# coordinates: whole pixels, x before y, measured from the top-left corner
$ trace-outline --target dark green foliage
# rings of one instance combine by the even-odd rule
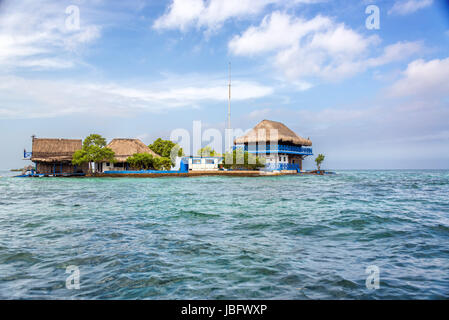
[[[156,170],[170,170],[170,169],[172,166],[172,162],[170,158],[166,157],[162,157],[158,158],[154,158],[153,165]]]
[[[182,148],[177,144],[176,144],[169,140],[164,140],[160,138],[156,140],[151,144],[149,146],[150,149],[162,157],[171,159],[171,162],[172,166],[175,165],[176,156],[180,157],[184,155]]]
[[[135,168],[141,170],[147,170],[154,167],[153,166],[155,158],[150,154],[146,153],[137,153],[127,159],[127,161],[132,168]]]
[[[77,151],[73,154],[72,161],[73,165],[81,165],[85,163],[89,163],[89,171],[91,171],[91,162],[97,163],[106,161],[109,162],[115,162],[115,154],[110,148],[106,148],[106,141],[101,135],[95,134],[91,134],[84,140],[82,149]]]
[[[324,161],[325,157],[323,154],[319,154],[315,159],[315,160],[318,170],[320,170],[321,163]]]
[[[197,155],[203,157],[211,157],[218,156],[219,154],[209,146],[205,146],[207,147],[202,148],[197,151]]]
[[[257,157],[254,155],[242,150],[237,149],[230,153],[225,153],[224,164],[224,168],[229,169],[235,169],[256,170],[265,166],[265,159]]]
[[[83,143],[83,147],[97,146],[101,148],[105,147],[106,145],[106,139],[101,136],[102,135],[96,134],[92,134],[85,138],[85,139]]]
[[[143,153],[139,153],[132,156],[128,158],[127,161],[131,167],[141,170],[147,170],[151,169],[160,170],[168,170],[172,167],[172,163],[170,158],[164,157],[154,157],[150,154]]]

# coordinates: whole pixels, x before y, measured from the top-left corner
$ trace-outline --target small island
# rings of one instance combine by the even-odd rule
[[[183,177],[209,175],[232,176],[253,176],[329,174],[320,168],[321,164],[324,160],[324,155],[320,154],[315,160],[318,170],[310,171],[303,170],[303,160],[307,157],[313,155],[312,148],[312,141],[308,138],[302,138],[282,123],[264,119],[246,134],[235,139],[233,149],[221,155],[208,146],[198,150],[197,155],[186,156],[180,146],[168,140],[158,139],[149,145],[145,145],[140,139],[116,138],[108,143],[101,135],[92,134],[84,139],[53,139],[32,137],[32,152],[24,152],[24,159],[33,161],[34,165],[18,170],[23,172],[17,177],[151,177],[174,176]]]

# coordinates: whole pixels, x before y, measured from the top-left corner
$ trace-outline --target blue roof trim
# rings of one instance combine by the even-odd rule
[[[120,171],[106,171],[102,173],[107,174],[138,174],[157,173],[177,173],[184,172],[186,171],[176,170],[142,170],[138,171],[128,170],[122,170]]]
[[[223,157],[219,156],[221,157],[216,156],[218,157],[209,157],[193,156],[187,156],[182,158],[183,159],[223,159]]]
[[[292,151],[274,150],[260,150],[256,151],[248,151],[248,153],[261,154],[273,154],[271,153],[280,154],[288,154],[305,155],[313,155],[313,153],[309,153]]]

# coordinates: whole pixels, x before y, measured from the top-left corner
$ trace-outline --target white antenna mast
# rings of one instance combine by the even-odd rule
[[[228,100],[228,105],[227,122],[228,136],[228,140],[230,145],[230,149],[232,149],[232,143],[231,138],[232,140],[231,131],[231,62],[229,62],[229,82],[228,89],[229,93]]]

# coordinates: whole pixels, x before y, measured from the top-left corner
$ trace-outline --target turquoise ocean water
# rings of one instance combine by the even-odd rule
[[[0,172],[0,237],[0,298],[49,299],[359,299],[449,299],[449,171],[430,171],[341,171],[331,176],[292,176],[252,178],[218,177],[137,179],[125,178],[11,178],[9,172]],[[66,269],[71,264],[80,269],[80,290],[66,288]],[[368,266],[379,267],[379,289],[367,289],[366,284]]]

